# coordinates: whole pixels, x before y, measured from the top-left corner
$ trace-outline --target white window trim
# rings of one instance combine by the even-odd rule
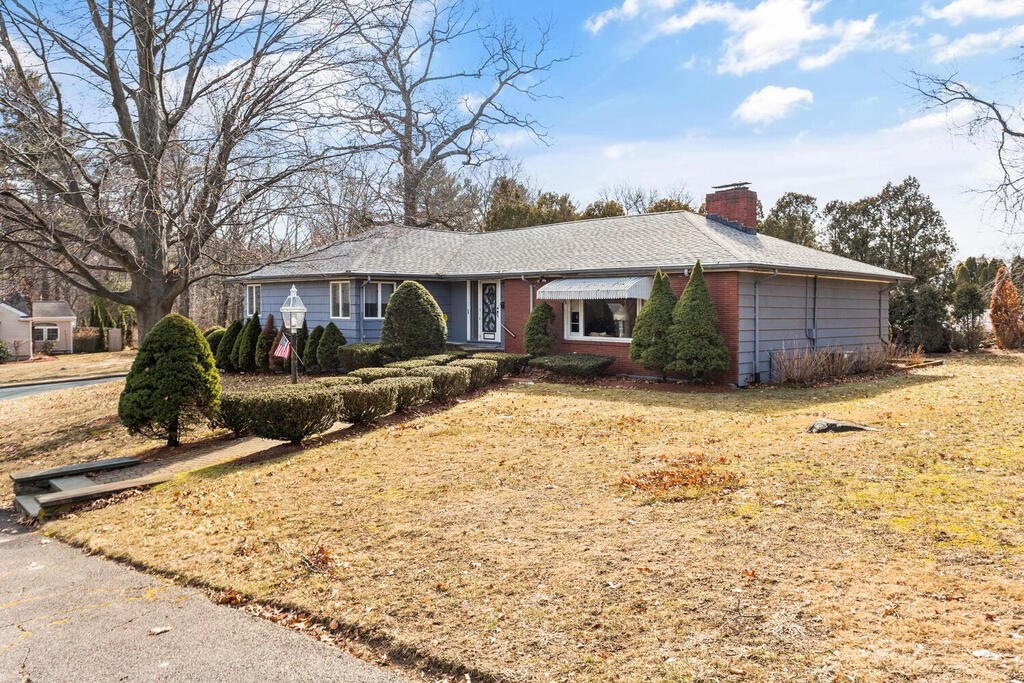
[[[60,326],[53,323],[32,323],[32,343],[44,343],[51,342],[55,343],[60,341]],[[35,332],[36,328],[45,330],[52,329],[56,330],[57,334],[56,339],[47,339],[45,333],[43,339],[39,341],[35,340]]]
[[[381,287],[389,284],[392,288],[392,296],[397,288],[397,284],[392,281],[374,281],[363,284],[363,293],[362,306],[365,320],[382,320],[384,317],[384,310],[382,307]],[[377,316],[365,316],[366,297],[365,295],[367,286],[372,286],[377,288]]]
[[[351,319],[352,305],[352,284],[350,280],[339,280],[329,282],[329,318],[337,320],[347,320]],[[349,315],[344,315],[344,306],[339,304],[339,316],[333,316],[334,308],[335,287],[337,284],[341,290],[341,285],[348,285],[348,295]]]
[[[254,310],[252,305],[254,300],[257,309],[261,309],[261,284],[251,284],[246,286],[246,297],[245,308],[246,310],[245,317],[248,318],[255,314],[259,315],[261,310]],[[251,294],[252,290],[256,292],[255,298]]]
[[[593,337],[582,334],[585,327],[585,322],[581,317],[580,324],[581,330],[578,334],[570,332],[571,318],[571,305],[577,303],[583,303],[582,300],[566,300],[563,305],[563,338],[568,341],[579,341],[586,342],[630,344],[633,338],[609,337]],[[636,299],[638,315],[645,302],[643,299]],[[581,316],[584,314],[581,307]]]

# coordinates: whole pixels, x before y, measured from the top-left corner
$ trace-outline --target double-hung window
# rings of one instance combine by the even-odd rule
[[[351,283],[347,281],[330,282],[330,317],[338,319],[347,319],[351,317]]]
[[[52,324],[37,324],[33,326],[33,339],[35,343],[50,342],[54,342],[59,341],[59,326]]]
[[[566,339],[580,339],[590,341],[609,341],[630,342],[637,315],[643,304],[642,299],[615,299],[613,300],[573,300],[565,302],[565,326],[564,335]]]
[[[383,318],[389,300],[395,289],[395,283],[391,282],[370,282],[364,284],[363,288],[364,302],[364,317],[368,319],[378,319]]]
[[[255,314],[256,315],[260,315],[261,285],[247,285],[246,290],[246,317],[250,317]]]

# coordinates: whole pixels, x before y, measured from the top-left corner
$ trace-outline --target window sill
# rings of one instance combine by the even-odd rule
[[[564,341],[581,342],[614,343],[629,344],[632,342],[632,338],[604,337],[576,336],[565,336]]]

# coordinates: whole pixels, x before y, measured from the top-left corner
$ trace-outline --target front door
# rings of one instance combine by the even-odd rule
[[[479,340],[485,342],[499,342],[500,314],[500,283],[496,281],[479,281],[479,306]]]

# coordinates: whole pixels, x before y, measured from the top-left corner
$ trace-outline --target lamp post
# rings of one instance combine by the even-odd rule
[[[297,292],[297,288],[293,285],[290,290],[290,294],[285,300],[280,309],[283,325],[290,333],[290,343],[292,356],[291,363],[291,384],[297,384],[297,366],[299,362],[296,345],[297,332],[303,324],[307,310]]]

